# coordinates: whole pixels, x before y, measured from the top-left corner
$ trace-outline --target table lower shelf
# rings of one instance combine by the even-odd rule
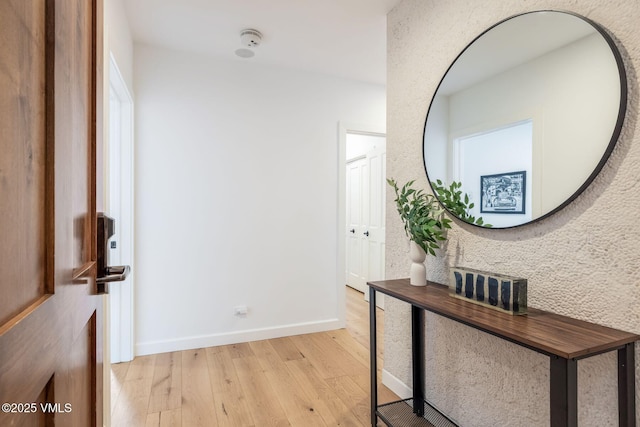
[[[410,398],[377,406],[376,413],[387,426],[404,427],[459,427],[425,400],[424,404],[424,415],[420,417],[413,413],[413,399]]]

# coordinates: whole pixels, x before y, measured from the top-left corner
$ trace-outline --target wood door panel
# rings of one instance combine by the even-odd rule
[[[3,51],[0,57],[0,87],[3,91],[0,101],[0,126],[3,142],[0,157],[0,219],[0,234],[3,240],[0,246],[0,326],[23,310],[45,292],[45,160],[46,156],[45,99],[41,94],[44,90],[46,66],[45,57],[45,7],[42,1],[13,0],[0,2],[0,41]]]
[[[88,427],[102,425],[102,296],[96,294],[96,236],[95,187],[96,138],[100,135],[102,43],[102,0],[0,0],[0,129],[0,291],[0,403],[53,403],[55,414],[47,413],[38,406],[38,416],[0,411],[0,426],[64,425]]]
[[[30,407],[27,413],[14,413],[12,419],[5,420],[10,426],[27,427],[50,427],[55,425],[54,417],[53,413],[43,411],[42,408],[54,401],[53,382],[53,376],[47,383],[35,400],[29,403]]]
[[[59,200],[65,200],[65,209],[56,209],[56,225],[63,228],[64,235],[73,236],[72,252],[58,246],[55,253],[65,257],[64,266],[79,269],[91,261],[91,245],[92,239],[90,222],[96,220],[91,208],[90,175],[94,166],[91,161],[91,146],[93,118],[91,104],[93,96],[87,88],[91,87],[89,80],[92,71],[91,44],[86,42],[92,40],[91,18],[87,15],[92,1],[81,0],[77,1],[57,1],[55,8],[56,59],[55,76],[55,111],[56,115],[55,138],[57,142],[55,152],[55,164],[67,163],[70,167],[63,169],[56,169],[55,179],[59,184],[56,196],[56,206],[60,206]],[[57,239],[57,243],[66,244],[68,243]],[[68,270],[57,273],[69,274]]]
[[[60,403],[59,411],[56,415],[56,424],[67,426],[92,426],[92,403],[95,399],[92,380],[95,374],[92,364],[92,356],[95,352],[95,338],[96,316],[95,311],[89,321],[67,350],[67,356],[55,374],[55,389],[56,403]],[[70,404],[65,407],[66,402]]]

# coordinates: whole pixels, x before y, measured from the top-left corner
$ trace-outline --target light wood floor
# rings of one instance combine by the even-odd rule
[[[347,287],[347,329],[200,349],[138,357],[131,362],[112,365],[111,385],[112,393],[112,427],[204,427],[227,426],[233,427],[262,426],[369,426],[370,420],[368,306],[361,293]],[[378,368],[382,367],[382,334],[384,312],[378,309]],[[379,385],[379,403],[400,399],[384,386]]]

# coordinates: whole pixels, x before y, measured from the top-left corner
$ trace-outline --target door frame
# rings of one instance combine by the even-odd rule
[[[382,125],[360,124],[338,121],[338,187],[337,192],[338,196],[337,229],[337,268],[336,273],[337,299],[338,305],[337,310],[340,327],[345,327],[346,323],[346,242],[345,234],[346,226],[346,142],[348,133],[357,134],[379,136],[386,136],[386,127]]]
[[[117,226],[120,235],[116,239],[120,252],[119,264],[132,266],[132,272],[125,282],[120,282],[111,288],[109,311],[115,318],[109,317],[109,329],[111,338],[115,334],[119,338],[118,342],[110,341],[111,362],[116,363],[134,360],[134,285],[135,281],[134,254],[134,112],[133,99],[115,60],[113,53],[109,54],[109,94],[113,91],[120,104],[119,130],[121,143],[119,148],[112,147],[111,140],[111,118],[109,113],[108,137],[105,138],[104,151],[105,164],[104,171],[104,184],[105,210],[110,213],[111,208],[111,186],[118,186],[120,190],[120,220]],[[111,164],[115,161],[119,161],[119,174],[112,171]],[[115,325],[115,330],[110,329]]]

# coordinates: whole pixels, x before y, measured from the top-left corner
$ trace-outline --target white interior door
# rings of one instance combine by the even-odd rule
[[[349,281],[348,264],[354,253],[361,255],[362,251],[358,251],[351,248],[350,235],[355,235],[356,231],[355,227],[349,227],[351,212],[347,205],[354,204],[351,196],[346,196],[352,184],[347,185],[347,177],[349,173],[347,166],[353,160],[366,158],[366,153],[376,145],[381,144],[386,145],[385,130],[384,126],[368,124],[368,125],[338,122],[338,215],[336,228],[338,245],[336,277],[336,281],[338,300],[338,317],[344,326],[346,315],[346,285]],[[365,285],[365,300],[369,293]],[[386,181],[383,185],[386,194]],[[359,281],[366,284],[366,280],[362,279]],[[380,263],[384,270],[384,262]],[[378,302],[382,299],[377,297]],[[351,228],[354,232],[350,233]]]
[[[386,167],[386,148],[383,137],[381,142],[368,152],[366,157],[368,177],[368,191],[367,204],[365,208],[365,220],[367,228],[366,234],[367,274],[367,281],[385,280],[385,227],[386,215],[385,211]],[[378,307],[384,308],[384,295],[379,295],[375,302]],[[365,300],[368,300],[368,292],[365,292]]]
[[[347,285],[356,289],[362,292],[366,292],[367,272],[368,267],[366,264],[368,254],[364,252],[368,249],[364,234],[366,230],[365,216],[366,200],[365,201],[366,190],[365,186],[368,180],[367,166],[367,162],[366,158],[361,158],[347,163],[346,177],[347,185],[346,202],[347,214],[346,247]]]
[[[368,269],[367,280],[385,280],[385,274],[384,264],[385,260],[385,202],[386,168],[386,154],[384,146],[378,146],[367,153],[366,159],[368,176],[368,201],[365,211],[365,218],[368,234],[366,238],[368,249]]]
[[[347,150],[352,160],[347,162],[346,175],[347,186],[346,199],[346,267],[347,285],[363,292],[368,300],[367,281],[384,279],[385,245],[385,200],[386,178],[386,143],[384,135],[366,135],[358,134],[347,140]],[[378,298],[378,306],[384,307],[383,298]]]
[[[110,265],[131,265],[134,274],[130,274],[125,281],[111,283],[109,287],[110,299],[110,354],[112,363],[131,361],[134,355],[133,310],[133,291],[135,269],[133,255],[133,108],[132,99],[112,57],[111,59],[110,70],[109,137],[107,143],[106,191],[107,200],[105,213],[115,219],[115,231],[109,251]]]

